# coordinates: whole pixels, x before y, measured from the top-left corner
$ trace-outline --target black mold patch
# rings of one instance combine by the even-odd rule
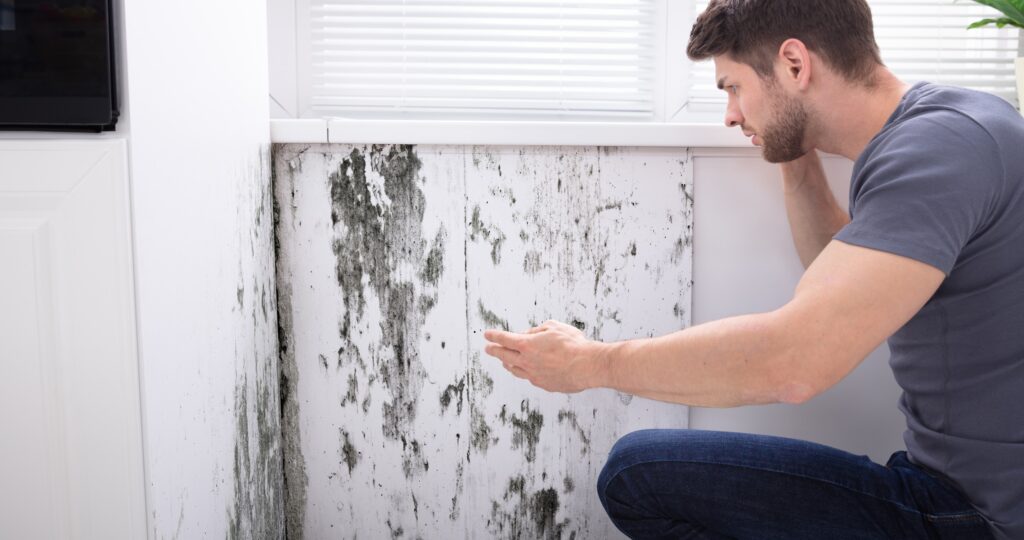
[[[456,400],[456,414],[461,415],[463,407],[463,402],[467,377],[463,376],[457,380],[455,384],[449,384],[440,395],[440,401],[442,412],[447,411],[453,400]]]
[[[290,174],[284,180],[276,174],[277,166],[273,170],[272,181],[276,195],[273,200],[273,225],[275,233],[275,252],[277,264],[277,279],[276,298],[277,316],[279,372],[278,391],[284,476],[284,520],[285,533],[288,538],[302,540],[304,533],[304,521],[308,480],[305,461],[301,448],[299,399],[297,395],[298,373],[293,344],[294,338],[293,330],[291,276],[281,249],[281,237],[287,227],[294,229],[294,223],[286,224],[281,222],[281,208],[283,204],[294,209],[295,184],[295,170],[301,171],[301,152],[289,165]],[[274,160],[280,159],[280,153],[275,152]]]
[[[471,447],[482,453],[486,452],[491,445],[497,443],[499,439],[492,436],[493,430],[486,420],[483,411],[483,402],[493,391],[494,381],[483,370],[480,364],[479,353],[474,352],[472,356],[469,378],[468,390],[470,413],[470,443]],[[470,455],[467,451],[467,461]]]
[[[437,285],[444,271],[444,249],[447,239],[447,235],[442,224],[437,234],[424,263],[423,268],[419,276],[424,284],[435,286]]]
[[[458,519],[460,510],[459,503],[459,499],[464,487],[464,464],[460,461],[456,467],[456,483],[453,495],[451,499],[451,505],[449,513],[449,519],[453,521]]]
[[[587,454],[590,449],[590,439],[587,433],[580,425],[578,421],[577,416],[573,411],[563,409],[558,412],[558,420],[559,424],[568,421],[569,424],[579,436],[582,444],[581,454]]]
[[[402,467],[403,473],[406,479],[410,479],[414,476],[429,470],[429,463],[424,457],[420,442],[414,439],[410,441],[404,436],[400,437],[403,447],[403,460]]]
[[[256,399],[255,408],[255,440],[251,439],[248,392],[248,379],[244,376],[235,389],[235,421],[236,425],[233,473],[235,495],[233,507],[228,511],[229,525],[227,536],[231,540],[250,538],[284,538],[284,503],[283,476],[277,417],[278,408],[270,387],[258,376],[255,386]]]
[[[377,298],[381,314],[381,350],[390,352],[381,356],[377,369],[392,399],[382,404],[384,417],[382,428],[384,436],[393,440],[408,432],[415,419],[418,397],[424,377],[419,355],[419,341],[425,315],[433,305],[434,299],[417,294],[416,285],[409,281],[399,281],[397,269],[411,267],[425,280],[438,280],[443,272],[443,229],[435,238],[435,249],[425,255],[426,244],[421,235],[426,202],[418,180],[421,163],[412,146],[387,146],[373,145],[366,156],[356,147],[329,178],[332,207],[331,218],[337,233],[332,247],[336,258],[336,278],[342,292],[345,309],[339,332],[346,351],[359,351],[350,334],[353,321],[362,321],[367,293],[363,284],[365,278]],[[367,179],[368,167],[383,179],[383,193]]]
[[[495,537],[514,539],[526,538],[550,540],[561,539],[569,523],[568,519],[558,521],[557,516],[560,505],[558,494],[554,488],[544,488],[532,493],[527,490],[527,482],[524,476],[518,475],[509,479],[508,484],[501,501],[492,501],[491,516],[487,523],[488,531]]]
[[[266,311],[260,319],[259,292],[273,286],[275,278],[273,262],[274,247],[272,223],[262,220],[266,207],[271,204],[271,177],[268,148],[260,148],[258,157],[238,179],[237,227],[241,235],[238,254],[240,277],[235,299],[238,304],[238,315],[234,331],[241,347],[236,348],[234,397],[235,441],[232,470],[234,494],[233,504],[227,509],[227,538],[283,538],[285,533],[284,478],[282,459],[278,364],[276,353],[280,341],[274,331],[278,322],[269,320]],[[252,282],[251,294],[246,294],[244,283]]]
[[[481,209],[479,205],[473,207],[471,220],[468,224],[469,228],[469,239],[476,242],[478,238],[490,243],[492,247],[491,252],[492,263],[496,265],[500,263],[501,257],[501,248],[506,239],[505,234],[493,226],[489,226],[482,221],[480,217]]]
[[[542,262],[540,251],[530,250],[524,255],[523,264],[523,271],[529,275],[534,275],[546,267]]]
[[[356,450],[350,439],[349,433],[343,429],[339,429],[341,448],[341,454],[342,462],[346,465],[350,475],[355,467],[358,463],[361,457],[361,453]]]
[[[508,415],[507,420],[512,429],[512,449],[522,448],[527,462],[533,462],[536,457],[536,446],[539,441],[541,428],[543,427],[544,418],[539,412],[530,409],[528,400],[522,400],[520,406],[521,416]]]
[[[488,328],[500,328],[506,331],[509,331],[509,325],[507,321],[499,317],[493,312],[485,308],[482,302],[478,300],[478,308],[481,319]]]
[[[347,383],[347,391],[340,401],[340,406],[344,407],[350,403],[355,404],[358,398],[358,378],[356,373],[351,373],[348,378]]]

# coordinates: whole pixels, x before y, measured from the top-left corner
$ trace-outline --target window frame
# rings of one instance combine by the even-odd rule
[[[693,71],[685,54],[688,32],[669,30],[690,28],[697,0],[655,0],[657,43],[654,112],[652,120],[644,122],[633,121],[491,120],[411,120],[394,117],[382,117],[378,119],[347,119],[339,117],[313,117],[310,106],[312,75],[308,66],[298,61],[299,57],[310,57],[310,40],[298,35],[298,28],[309,25],[310,0],[268,0],[268,64],[271,137],[274,142],[382,142],[430,144],[565,144],[570,145],[748,147],[751,143],[739,133],[721,126],[721,112],[688,111],[688,88]],[[1024,31],[1020,31],[1020,53],[1024,57]]]

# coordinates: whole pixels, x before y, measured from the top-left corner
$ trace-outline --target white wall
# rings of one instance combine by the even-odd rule
[[[271,538],[283,535],[282,482],[278,428],[276,311],[271,223],[265,3],[236,1],[211,2],[195,0],[162,5],[145,2],[124,2],[125,64],[121,72],[127,88],[126,105],[130,110],[129,143],[146,466],[149,530],[150,538]]]
[[[695,207],[693,324],[740,314],[776,309],[790,299],[803,270],[792,243],[785,212],[779,168],[762,161],[757,150],[738,149],[732,150],[695,150]],[[691,408],[691,428],[760,433],[799,438],[837,447],[884,463],[891,453],[902,448],[903,417],[896,408],[899,392],[887,363],[888,351],[884,344],[842,382],[809,402],[799,406],[777,405],[722,409]],[[843,158],[830,156],[824,160],[830,183],[841,205],[847,206],[851,163]]]
[[[603,512],[595,492],[596,478],[615,439],[643,427],[686,427],[687,408],[603,391],[567,395],[547,393],[509,375],[497,360],[483,355],[483,329],[504,326],[521,331],[550,318],[577,323],[590,336],[607,340],[672,332],[689,324],[692,211],[691,165],[685,148],[655,148],[300,145],[277,146],[275,193],[279,210],[279,290],[286,394],[284,430],[288,476],[288,537],[393,537],[400,530],[424,538],[619,538]]]

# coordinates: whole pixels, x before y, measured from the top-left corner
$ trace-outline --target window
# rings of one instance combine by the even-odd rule
[[[336,117],[371,119],[621,120],[636,122],[720,120],[725,95],[714,86],[712,62],[690,63],[684,52],[693,18],[706,6],[707,0],[269,0],[272,99],[276,117],[309,118]],[[876,35],[886,64],[907,83],[922,80],[973,87],[1016,101],[1013,59],[1018,55],[1018,30],[989,28],[966,30],[967,24],[993,14],[992,9],[964,0],[869,0],[875,17]]]

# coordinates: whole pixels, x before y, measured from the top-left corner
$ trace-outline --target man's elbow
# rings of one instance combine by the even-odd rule
[[[777,391],[777,401],[783,403],[796,405],[805,403],[820,393],[811,385],[804,381],[794,380],[791,379],[781,383]]]

